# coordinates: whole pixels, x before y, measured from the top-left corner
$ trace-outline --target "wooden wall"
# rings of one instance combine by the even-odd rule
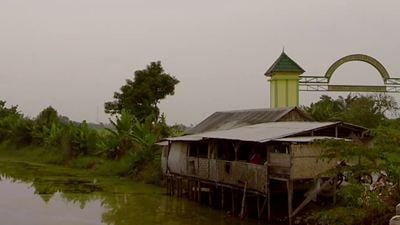
[[[187,154],[188,144],[183,142],[175,142],[171,143],[170,151],[168,157],[168,161],[167,165],[170,172],[178,174],[187,174]]]
[[[291,157],[292,157],[291,177],[294,179],[301,179],[314,178],[320,175],[322,175],[330,169],[336,166],[336,161],[334,160],[329,161],[321,158],[322,151],[318,146],[310,144],[293,144],[292,147]]]

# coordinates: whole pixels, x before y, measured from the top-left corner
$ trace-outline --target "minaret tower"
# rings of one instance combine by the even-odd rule
[[[300,66],[289,57],[283,51],[279,57],[267,71],[264,76],[270,77],[270,107],[273,108],[283,107],[298,106],[299,104],[299,83],[300,75],[305,72]]]

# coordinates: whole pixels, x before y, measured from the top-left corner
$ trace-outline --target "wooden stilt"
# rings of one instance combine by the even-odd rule
[[[224,209],[224,188],[225,187],[221,186],[221,209]]]
[[[187,181],[188,180],[184,179],[182,181],[182,196],[186,195],[187,193]]]
[[[176,185],[175,189],[177,198],[178,197],[180,197],[180,181],[179,183],[180,180],[178,176],[175,181],[175,187]]]
[[[180,179],[180,185],[179,183],[180,187],[180,197],[183,197],[183,188],[184,190],[183,178]]]
[[[245,204],[246,198],[247,186],[247,182],[246,180],[245,185],[243,190],[243,194],[241,207],[240,218],[244,218],[244,214]]]
[[[208,195],[208,203],[211,207],[212,203],[212,191],[211,193],[212,188],[210,184],[209,186]]]
[[[169,178],[167,175],[166,180],[166,192],[168,196],[169,194]]]
[[[178,178],[177,182],[178,186],[177,190],[178,188],[178,197],[182,197],[182,178]]]
[[[271,195],[269,185],[268,183],[267,190],[267,196],[266,201],[267,199],[267,222],[270,223],[271,221]]]
[[[171,188],[170,186],[171,190],[171,196],[173,196],[175,191],[174,189],[175,189],[174,185],[175,187],[175,181],[174,177],[171,177]]]
[[[288,180],[287,183],[288,199],[288,211],[289,225],[292,225],[292,212],[293,208],[292,204],[293,192],[293,182],[292,180]]]
[[[201,183],[202,182],[198,181],[197,188],[197,201],[200,202],[201,202]]]
[[[235,215],[235,201],[234,190],[235,189],[231,188],[231,207],[232,215]]]
[[[261,215],[260,220],[265,210],[266,205],[268,201],[268,197],[265,197],[263,203],[262,207],[261,207],[259,215],[260,214]],[[268,220],[267,222],[269,222]]]
[[[330,179],[326,181],[320,186],[318,185],[312,190],[308,193],[308,197],[293,211],[291,215],[293,217],[311,201],[317,195],[320,190],[322,190],[328,186],[331,181],[332,183],[333,178]]]
[[[172,195],[172,177],[169,177],[168,180],[168,194],[171,195]]]
[[[194,200],[194,193],[193,195],[194,192],[193,187],[194,189],[193,184],[193,182],[190,178],[189,183],[189,195],[191,200]]]
[[[196,184],[195,180],[192,180],[191,183],[192,199],[192,200],[196,201],[197,200],[196,193]]]
[[[257,212],[257,216],[259,220],[261,216],[260,209],[260,199],[258,194],[256,197]]]

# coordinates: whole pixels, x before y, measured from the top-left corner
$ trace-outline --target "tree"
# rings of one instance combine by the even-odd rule
[[[57,124],[59,121],[59,119],[57,111],[51,106],[49,106],[41,111],[36,118],[35,122],[36,121],[39,124],[44,126],[48,128],[51,128],[52,124],[55,123]]]
[[[309,108],[306,109],[316,121],[334,121],[339,119],[344,107],[344,106],[340,100],[340,99],[335,100],[331,98],[332,97],[326,95],[322,95],[319,101],[315,103],[312,103]]]
[[[4,101],[0,100],[0,119],[10,115],[15,115],[19,114],[18,110],[17,109],[18,106],[12,106],[9,108],[6,107],[6,101]]]
[[[377,127],[371,130],[374,137],[373,146],[368,146],[355,141],[322,140],[317,144],[322,144],[324,152],[323,155],[324,160],[345,160],[347,165],[343,165],[335,167],[332,172],[346,176],[346,184],[341,186],[337,193],[338,201],[336,205],[327,207],[323,210],[319,210],[311,215],[307,224],[350,224],[375,224],[379,225],[384,224],[393,216],[393,210],[400,200],[399,190],[400,168],[400,119],[386,120]],[[372,184],[369,184],[368,179],[363,180],[369,173]],[[366,184],[362,181],[368,181]]]
[[[120,114],[122,109],[126,109],[136,118],[142,121],[149,115],[154,115],[159,116],[159,109],[157,104],[168,95],[173,95],[175,87],[179,82],[176,78],[164,72],[160,61],[156,62],[152,62],[143,70],[139,70],[135,71],[133,80],[127,79],[126,84],[121,87],[119,92],[114,92],[114,101],[108,102],[105,103],[105,112],[113,115],[116,114]]]
[[[339,120],[370,128],[375,128],[387,119],[387,113],[396,113],[398,107],[393,97],[386,95],[370,95],[366,96],[350,94],[345,98],[341,96],[337,99],[333,99],[329,96],[323,95],[318,102],[311,104],[306,110],[310,113],[312,117],[318,121],[335,121]]]
[[[17,106],[12,106],[8,108],[6,106],[6,102],[0,100],[0,142],[4,141],[8,141],[19,146],[25,145],[29,145],[32,140],[31,131],[33,126],[32,121],[26,118],[18,111]]]

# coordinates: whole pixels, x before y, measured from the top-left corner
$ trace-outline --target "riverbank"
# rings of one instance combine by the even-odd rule
[[[140,170],[135,170],[131,167],[136,159],[132,155],[128,155],[118,160],[113,160],[98,156],[80,156],[72,158],[68,158],[67,154],[61,149],[51,149],[40,147],[34,147],[34,146],[19,148],[4,143],[0,145],[0,160],[5,161],[21,162],[37,164],[45,164],[51,166],[55,166],[72,169],[75,169],[75,172],[79,173],[83,172],[92,174],[94,176],[105,176],[129,179],[159,186],[162,186],[163,180],[160,168],[160,163],[154,162],[149,162],[149,165],[144,165],[140,167]]]

